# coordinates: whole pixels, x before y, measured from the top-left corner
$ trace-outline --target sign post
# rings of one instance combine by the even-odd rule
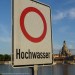
[[[52,32],[51,27],[51,11],[50,7],[46,5],[36,1],[26,0],[11,0],[13,1],[12,8],[13,6],[12,15],[12,21],[13,25],[12,32],[12,65],[15,67],[30,66],[36,65],[34,67],[34,71],[37,70],[38,66],[37,68],[37,65],[50,64],[52,63],[52,34],[51,30]]]
[[[38,65],[34,65],[34,75],[38,75]]]

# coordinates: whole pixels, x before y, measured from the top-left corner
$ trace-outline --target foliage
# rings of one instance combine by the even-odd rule
[[[4,55],[0,54],[0,61],[10,61],[11,60],[11,56],[7,54]]]

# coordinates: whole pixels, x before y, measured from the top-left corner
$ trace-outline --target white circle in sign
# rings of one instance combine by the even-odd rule
[[[29,34],[34,37],[36,38],[40,36],[41,36],[42,32],[43,34],[44,25],[43,27],[43,22],[41,18],[37,13],[33,12],[29,12],[26,16],[24,20],[24,24],[26,28],[26,30],[28,33]]]

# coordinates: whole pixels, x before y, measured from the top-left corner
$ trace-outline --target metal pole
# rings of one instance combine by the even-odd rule
[[[38,65],[34,65],[34,75],[38,75]]]

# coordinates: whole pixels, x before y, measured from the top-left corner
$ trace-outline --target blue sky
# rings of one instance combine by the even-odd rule
[[[63,44],[63,41],[66,40],[68,48],[73,49],[75,49],[75,45],[74,47],[75,43],[75,0],[37,0],[44,3],[50,5],[52,12],[52,30],[53,40],[53,44],[54,52],[58,52],[59,48],[60,50]],[[1,53],[5,54],[6,53],[11,54],[12,47],[11,42],[11,0],[1,0],[0,3],[0,55]],[[75,51],[73,51],[74,52],[75,54]]]

